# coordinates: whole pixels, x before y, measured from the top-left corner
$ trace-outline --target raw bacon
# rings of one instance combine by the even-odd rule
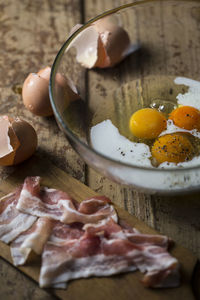
[[[40,275],[40,286],[45,287],[64,282],[77,278],[83,278],[93,276],[107,276],[123,272],[133,271],[138,269],[145,274],[143,281],[146,286],[155,287],[160,286],[175,286],[179,284],[178,269],[178,263],[176,259],[170,256],[167,251],[168,241],[167,237],[152,235],[148,238],[147,235],[143,235],[134,230],[127,230],[122,228],[111,219],[98,226],[88,225],[83,227],[84,233],[70,239],[67,232],[60,241],[54,239],[54,231],[45,247],[42,256],[42,265]],[[169,279],[173,277],[173,282]]]
[[[31,228],[24,232],[19,235],[11,244],[11,254],[13,261],[15,265],[23,265],[26,261],[28,257],[32,250],[37,254],[39,255],[43,252],[43,248],[48,239],[52,229],[53,222],[50,218],[42,217],[44,218],[39,218],[33,225]]]
[[[49,217],[53,219],[58,220],[64,223],[69,224],[74,222],[91,223],[95,223],[100,220],[108,217],[112,216],[113,219],[117,221],[117,215],[112,205],[110,205],[110,200],[105,197],[96,197],[83,201],[80,205],[67,194],[64,192],[53,189],[44,188],[40,190],[40,177],[27,177],[22,188],[17,206],[17,209],[23,212],[40,217]]]
[[[173,287],[179,285],[179,265],[177,259],[168,254],[168,248],[171,242],[166,236],[142,234],[136,229],[118,220],[116,212],[109,199],[103,196],[89,198],[79,203],[70,197],[67,193],[45,187],[40,188],[40,177],[27,177],[23,185],[14,192],[0,199],[0,240],[8,243],[12,240],[11,249],[14,265],[24,264],[32,250],[38,254],[42,254],[42,262],[40,276],[40,287],[64,288],[69,280],[94,276],[107,276],[119,273],[140,270],[144,275],[142,282],[146,287]]]
[[[0,199],[0,240],[6,243],[8,243],[15,239],[20,233],[30,228],[33,224],[36,221],[37,217],[20,212],[16,207],[19,197],[21,191],[21,187],[18,187],[15,192],[11,193]]]

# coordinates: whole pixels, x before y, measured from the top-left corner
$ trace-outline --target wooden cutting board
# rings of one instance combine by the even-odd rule
[[[176,244],[170,252],[178,259],[181,264],[181,284],[179,288],[157,289],[150,289],[144,288],[140,281],[142,275],[139,271],[125,274],[117,275],[107,278],[92,278],[75,280],[69,283],[67,290],[52,290],[48,289],[49,293],[53,294],[62,299],[66,299],[75,300],[79,299],[84,300],[94,300],[107,299],[111,300],[146,299],[151,299],[155,300],[160,299],[169,299],[173,300],[182,299],[195,299],[194,292],[197,299],[200,295],[200,272],[199,264],[196,257],[188,250]],[[23,181],[26,176],[33,176],[38,175],[42,177],[42,184],[49,187],[60,189],[68,193],[77,200],[80,201],[88,197],[96,195],[96,193],[89,188],[47,161],[42,160],[35,156],[20,166],[13,174],[0,184],[0,197],[10,192]],[[143,233],[153,234],[157,232],[144,224],[135,217],[130,215],[125,211],[119,208],[116,208],[120,218],[127,221],[130,225],[135,227]],[[34,255],[27,265],[17,268],[28,276],[38,282],[40,267],[40,259]],[[0,241],[0,256],[12,263],[9,246]]]

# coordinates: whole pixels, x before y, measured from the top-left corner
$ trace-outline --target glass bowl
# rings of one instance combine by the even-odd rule
[[[169,1],[143,1],[135,2],[116,8],[94,18],[74,32],[66,41],[58,53],[52,67],[49,90],[52,107],[59,126],[64,132],[75,151],[82,157],[87,164],[115,182],[121,183],[151,194],[170,194],[191,192],[200,189],[200,166],[195,164],[191,167],[169,168],[164,169],[145,165],[139,165],[136,160],[129,161],[123,160],[124,153],[122,148],[122,160],[114,155],[108,154],[105,150],[115,143],[112,137],[105,139],[107,132],[106,127],[102,132],[102,145],[104,145],[104,152],[91,146],[91,127],[105,120],[110,120],[118,129],[121,135],[131,140],[132,138],[128,129],[128,122],[131,114],[139,108],[148,107],[163,108],[167,110],[173,109],[177,104],[176,96],[180,93],[187,93],[188,87],[184,84],[175,84],[174,78],[182,76],[196,80],[200,79],[198,64],[195,59],[200,47],[200,3],[196,1]],[[116,24],[124,28],[128,34],[132,45],[128,50],[129,54],[118,64],[109,68],[87,68],[78,62],[77,55],[81,48],[84,40],[86,47],[93,47],[91,43],[90,29],[96,21],[105,18],[109,18],[109,22]],[[69,89],[62,90],[57,79],[60,74],[71,80],[76,87],[80,96],[78,99],[73,100],[74,93]]]

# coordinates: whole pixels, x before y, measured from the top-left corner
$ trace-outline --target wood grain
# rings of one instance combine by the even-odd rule
[[[69,283],[67,290],[60,290],[48,291],[63,299],[77,300],[75,299],[91,300],[95,298],[97,300],[106,299],[124,300],[128,298],[141,299],[184,299],[194,299],[191,283],[192,275],[198,259],[190,252],[182,247],[176,245],[172,250],[172,254],[177,257],[181,265],[181,283],[180,287],[171,289],[150,289],[144,288],[140,282],[141,276],[140,272],[135,272],[119,275],[112,276],[107,278],[95,278],[75,280]],[[10,192],[22,182],[26,176],[34,175],[38,175],[42,177],[42,184],[49,187],[61,189],[65,191],[76,200],[80,201],[97,194],[86,186],[46,160],[41,161],[41,159],[35,156],[24,164],[6,180],[1,183],[0,188],[0,196],[4,195]],[[117,208],[119,217],[142,232],[152,234],[156,233],[153,229],[149,228],[145,224],[121,209]],[[38,259],[34,259],[24,266],[19,267],[20,270],[36,281],[38,281],[40,267],[40,263]],[[12,263],[10,255],[9,246],[0,241],[0,255],[11,263]],[[197,287],[199,291],[199,281]]]

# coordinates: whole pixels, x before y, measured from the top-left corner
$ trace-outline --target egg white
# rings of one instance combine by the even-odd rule
[[[176,77],[174,81],[175,84],[180,85],[184,85],[188,87],[188,92],[183,94],[181,93],[180,93],[176,96],[178,104],[190,106],[194,107],[200,110],[200,82],[198,81],[183,77]]]
[[[120,134],[118,129],[112,124],[111,120],[106,120],[92,127],[90,133],[90,138],[92,147],[97,151],[106,156],[113,159],[123,162],[140,166],[146,166],[151,167],[151,159],[150,161],[151,154],[149,146],[143,143],[138,143],[132,142]]]
[[[166,130],[162,131],[160,135],[161,136],[168,134],[170,134],[178,132],[189,133],[194,136],[200,138],[200,132],[195,129],[191,130],[187,130],[179,127],[175,125],[174,124],[172,120],[167,120],[167,126]]]

